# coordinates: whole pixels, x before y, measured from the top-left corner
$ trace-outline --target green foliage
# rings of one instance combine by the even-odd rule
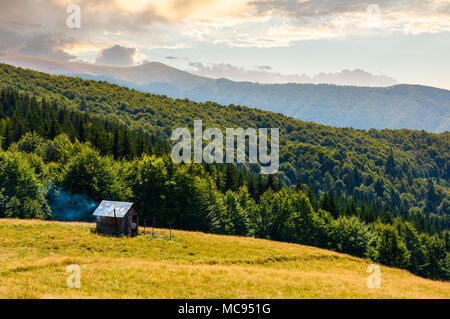
[[[420,273],[426,267],[427,263],[427,250],[420,235],[411,223],[406,222],[398,224],[398,230],[400,235],[404,240],[407,248],[411,254],[409,262],[409,269],[414,273]]]
[[[16,153],[0,153],[0,217],[37,218],[47,219],[51,217],[49,208],[44,198],[44,191],[35,170],[30,163],[30,158],[24,154]]]
[[[444,242],[446,241],[438,235],[434,235],[430,237],[425,234],[423,239],[427,249],[428,264],[426,264],[421,273],[431,278],[438,279],[443,279],[450,280],[450,269],[448,266],[448,258],[449,250],[448,243]]]
[[[127,198],[127,189],[118,176],[118,172],[117,165],[109,158],[100,157],[98,152],[87,147],[82,147],[81,151],[69,160],[63,171],[62,178],[62,187],[74,194],[86,194],[94,200],[99,201],[105,198],[113,200],[121,200]]]
[[[244,203],[246,195],[242,193],[246,191],[242,189],[239,195],[229,190],[223,195],[217,194],[216,202],[210,207],[209,211],[210,227],[211,231],[222,234],[233,234],[245,236],[251,236],[249,216],[249,210],[252,209],[250,202]]]
[[[72,141],[77,140],[83,142],[90,142],[102,155],[113,154],[115,159],[124,158],[130,159],[145,153],[150,154],[155,153],[160,155],[168,152],[169,144],[162,139],[150,134],[139,131],[132,131],[125,126],[112,119],[103,119],[64,107],[56,102],[50,103],[44,98],[39,101],[36,96],[31,97],[27,94],[22,94],[12,89],[5,89],[0,91],[0,133],[3,149],[8,149],[13,143],[22,139],[19,150],[27,152],[32,152],[44,142],[43,137],[51,140],[63,132]],[[54,160],[53,157],[47,160]]]
[[[139,160],[134,160],[129,166],[129,170],[127,174],[128,184],[129,182],[133,196],[133,201],[138,203],[139,209],[146,213],[144,217],[160,220],[164,219],[164,215],[165,200],[164,195],[171,186],[168,181],[167,170],[163,160],[160,158],[146,156]],[[152,220],[147,220],[147,222],[151,223],[155,222]]]
[[[391,225],[381,224],[377,226],[378,237],[376,245],[376,253],[374,257],[375,261],[376,261],[385,265],[402,268],[407,268],[409,264],[410,257],[410,253],[407,248],[403,240],[399,235],[395,227]]]
[[[350,217],[342,216],[330,224],[330,234],[332,245],[335,246],[338,251],[362,257],[364,256],[376,238],[376,234],[363,222],[359,218],[354,216]]]
[[[45,144],[45,141],[42,137],[37,134],[33,132],[32,133],[28,132],[21,138],[21,139],[17,146],[17,149],[22,152],[30,153],[34,153]]]

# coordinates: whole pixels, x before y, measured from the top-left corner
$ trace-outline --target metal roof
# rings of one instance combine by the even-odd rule
[[[133,203],[126,202],[122,202],[110,201],[103,200],[94,212],[93,215],[95,216],[114,217],[114,209],[115,211],[115,216],[119,218],[123,218],[131,207],[133,206]]]

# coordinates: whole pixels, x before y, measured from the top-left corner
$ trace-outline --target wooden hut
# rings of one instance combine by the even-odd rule
[[[138,234],[138,211],[133,203],[125,202],[107,201],[103,200],[92,215],[96,216],[97,220],[96,224],[97,232],[105,234],[124,235],[133,236]]]

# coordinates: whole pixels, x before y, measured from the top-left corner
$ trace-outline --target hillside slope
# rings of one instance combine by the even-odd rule
[[[397,129],[402,128],[421,129],[433,132],[450,131],[450,91],[431,87],[414,85],[398,85],[387,87],[362,87],[321,84],[264,84],[232,81],[225,79],[213,79],[188,73],[161,63],[153,62],[131,67],[118,67],[102,66],[83,63],[54,61],[12,54],[0,53],[0,62],[53,74],[77,76],[87,79],[102,80],[147,92],[166,95],[175,98],[188,98],[198,102],[213,101],[223,104],[235,104],[246,105],[274,112],[279,112],[302,120],[340,127],[351,127],[365,129],[374,128],[379,129],[384,128]]]
[[[312,247],[241,237],[214,235],[174,230],[172,240],[167,239],[168,230],[158,229],[154,232],[159,236],[139,236],[135,238],[125,238],[107,237],[93,233],[94,224],[0,219],[0,298],[450,298],[450,283],[429,280],[417,277],[406,271],[381,266],[381,288],[369,289],[366,284],[369,261]],[[78,264],[81,268],[81,289],[67,289],[66,280],[70,274],[65,271],[69,264]]]

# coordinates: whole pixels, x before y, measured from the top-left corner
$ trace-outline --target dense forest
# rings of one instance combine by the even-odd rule
[[[223,106],[213,102],[197,103],[187,100],[176,100],[163,96],[145,93],[108,83],[63,76],[56,76],[0,64],[0,84],[10,86],[48,99],[50,103],[56,101],[70,109],[75,109],[125,125],[134,131],[140,131],[165,139],[169,137],[175,127],[193,127],[193,120],[201,119],[205,127],[236,127],[249,128],[276,127],[280,129],[280,172],[278,176],[283,184],[296,184],[300,179],[303,184],[311,186],[316,195],[326,190],[331,190],[346,202],[361,201],[369,202],[379,210],[387,206],[396,215],[409,215],[411,219],[424,214],[439,230],[448,227],[448,217],[450,210],[449,180],[450,132],[439,134],[410,130],[360,130],[331,127],[298,120],[283,115],[237,105]],[[259,168],[248,166],[249,170],[257,172]]]
[[[102,199],[134,201],[138,204],[147,224],[160,226],[266,238],[318,246],[372,259],[384,264],[404,268],[426,277],[448,279],[450,265],[448,221],[449,216],[448,169],[449,133],[435,134],[407,130],[389,131],[338,129],[295,120],[281,115],[238,106],[224,107],[214,103],[201,104],[138,92],[106,83],[54,76],[2,66],[0,77],[2,83],[12,87],[3,89],[0,96],[0,138],[3,151],[0,155],[0,216],[30,218],[84,219],[89,217],[95,204]],[[276,176],[264,177],[256,173],[258,167],[227,165],[175,165],[167,154],[170,147],[167,137],[173,127],[185,126],[192,127],[194,119],[203,119],[206,125],[221,127],[279,127],[281,132],[280,158],[282,172]]]

